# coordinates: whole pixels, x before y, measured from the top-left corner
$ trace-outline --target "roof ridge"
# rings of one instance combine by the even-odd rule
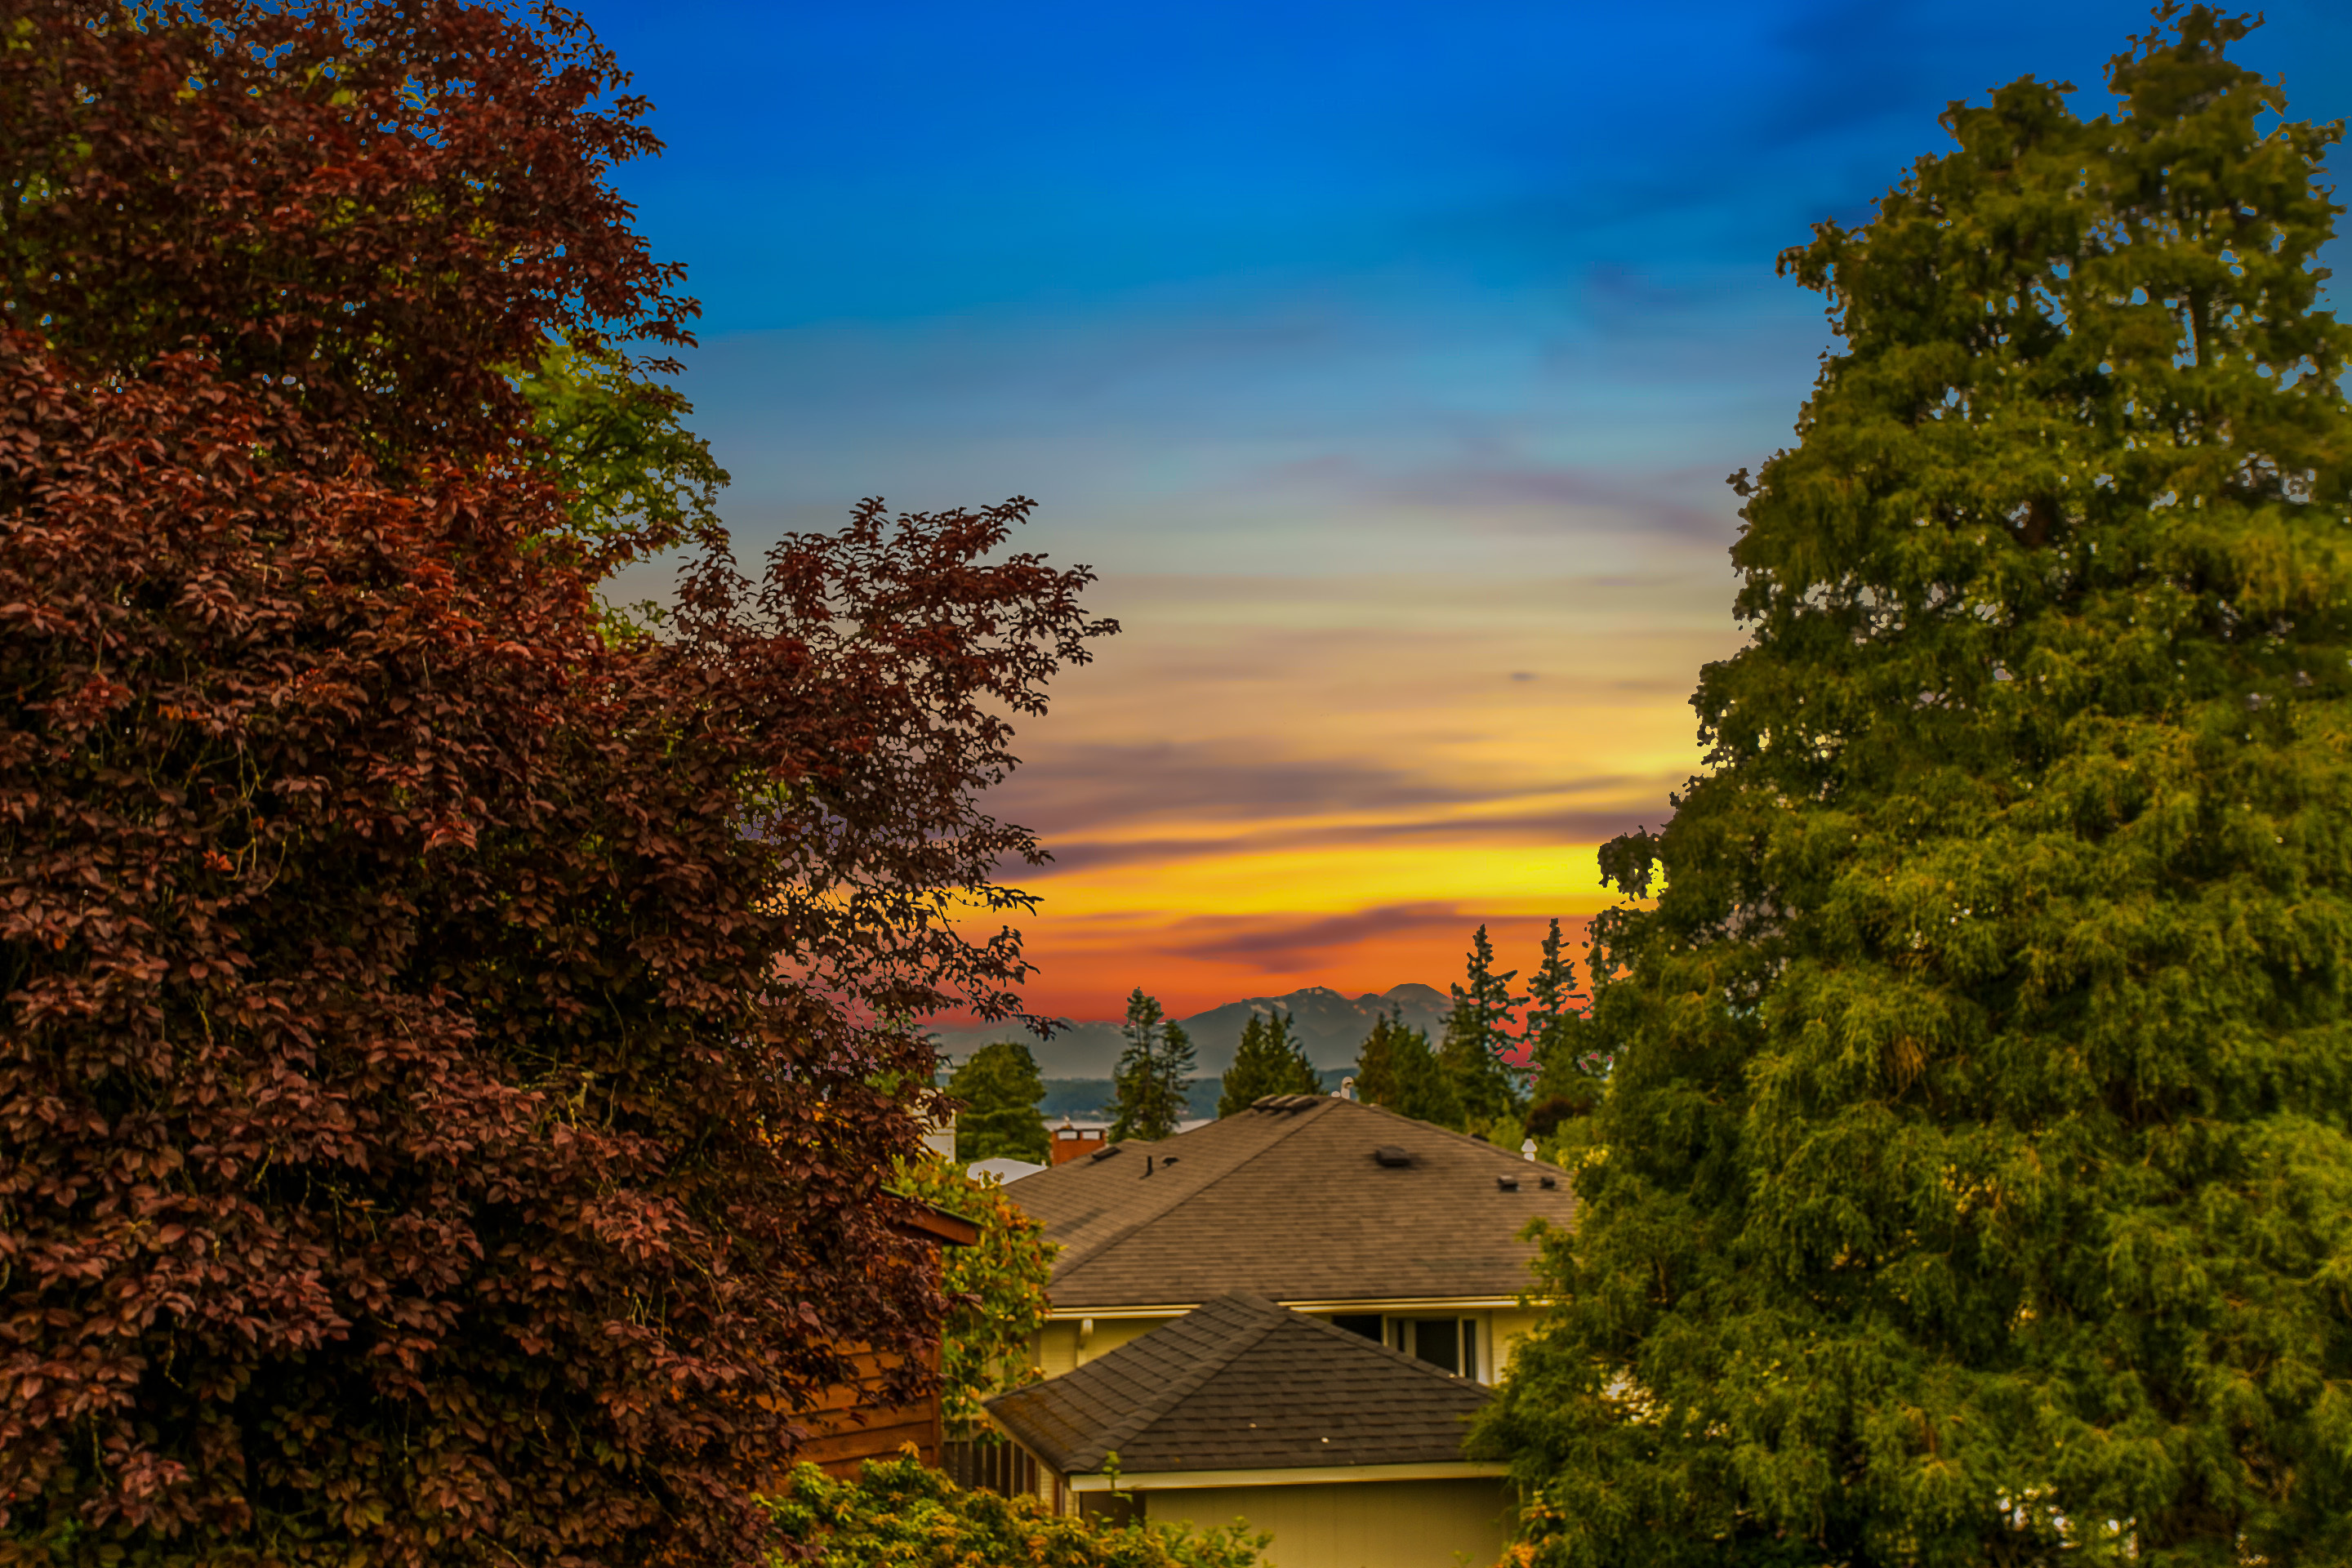
[[[1387,1107],[1365,1102],[1350,1102],[1362,1104],[1366,1109],[1450,1138],[1456,1142],[1516,1163],[1549,1163],[1541,1161],[1528,1162],[1522,1152],[1506,1149],[1485,1139],[1455,1131],[1439,1124],[1405,1117]],[[1558,1166],[1549,1166],[1556,1175],[1560,1172]]]
[[[1229,1292],[1193,1310],[1194,1314],[1228,1300],[1246,1305],[1257,1321],[1255,1331],[1235,1334],[1230,1344],[1189,1364],[1183,1375],[1174,1379],[1154,1397],[1139,1405],[1129,1416],[1106,1430],[1100,1442],[1072,1451],[1069,1468],[1071,1473],[1090,1472],[1122,1443],[1129,1442],[1249,1350],[1254,1348],[1292,1314],[1279,1305],[1244,1292]],[[1184,1321],[1181,1317],[1162,1329]]]
[[[1281,1116],[1286,1125],[1257,1150],[1192,1191],[1188,1196],[1197,1198],[1226,1181],[1265,1155],[1321,1113],[1321,1107],[1307,1107],[1294,1111],[1260,1113]],[[1083,1262],[1073,1263],[1073,1268],[1093,1261],[1132,1237],[1138,1231],[1163,1217],[1171,1209],[1187,1199],[1181,1194],[1147,1215],[1142,1215],[1096,1244],[1084,1254]],[[1338,1097],[1331,1096],[1326,1101],[1337,1100]]]

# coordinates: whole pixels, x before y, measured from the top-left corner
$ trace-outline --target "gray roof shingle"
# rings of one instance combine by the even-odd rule
[[[1231,1291],[1252,1292],[1280,1302],[1513,1297],[1528,1289],[1535,1246],[1519,1235],[1532,1218],[1572,1226],[1577,1205],[1563,1173],[1506,1150],[1353,1100],[1324,1096],[1272,1097],[1244,1111],[1157,1143],[1129,1143],[1026,1177],[1007,1194],[1060,1244],[1049,1291],[1057,1314],[1123,1306],[1198,1304]],[[1381,1148],[1402,1152],[1410,1163],[1384,1165],[1374,1154]]]
[[[1220,1298],[1064,1375],[1001,1395],[987,1405],[999,1425],[1062,1475],[1099,1473],[1112,1451],[1125,1473],[1431,1463],[1460,1460],[1467,1423],[1491,1397],[1491,1390],[1323,1321],[1290,1311],[1261,1298],[1236,1293]]]

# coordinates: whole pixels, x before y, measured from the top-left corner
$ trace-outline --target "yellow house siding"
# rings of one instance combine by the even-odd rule
[[[1036,1363],[1046,1378],[1061,1375],[1171,1321],[1172,1317],[1152,1318],[1105,1318],[1092,1320],[1093,1329],[1080,1347],[1082,1320],[1062,1319],[1049,1321],[1040,1331]]]
[[[1507,1374],[1518,1342],[1542,1321],[1543,1313],[1539,1310],[1521,1309],[1505,1309],[1492,1312],[1490,1332],[1494,1346],[1495,1366]],[[1488,1379],[1498,1383],[1499,1375]]]
[[[1144,1494],[1150,1523],[1186,1521],[1205,1529],[1245,1520],[1251,1530],[1274,1535],[1265,1560],[1275,1568],[1456,1568],[1464,1563],[1481,1568],[1496,1561],[1509,1538],[1514,1504],[1507,1481],[1498,1479],[1455,1479],[1155,1490]]]
[[[1035,1363],[1048,1378],[1061,1375],[1172,1321],[1174,1316],[1126,1318],[1096,1318],[1082,1350],[1079,1345],[1082,1318],[1052,1319],[1040,1330]],[[1441,1304],[1389,1314],[1392,1316],[1424,1316],[1454,1313],[1479,1322],[1479,1382],[1495,1384],[1507,1368],[1517,1342],[1542,1320],[1538,1310],[1514,1309],[1445,1308]],[[1328,1318],[1335,1311],[1351,1308],[1325,1309],[1318,1304],[1315,1315]],[[1360,1310],[1380,1310],[1376,1304],[1368,1304]]]

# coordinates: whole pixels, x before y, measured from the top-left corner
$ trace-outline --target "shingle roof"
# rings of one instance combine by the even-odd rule
[[[998,1396],[987,1409],[1013,1437],[1064,1475],[1097,1473],[1114,1450],[1124,1473],[1428,1463],[1461,1460],[1467,1421],[1490,1399],[1492,1391],[1319,1320],[1302,1316],[1258,1297],[1234,1294],[1213,1301],[1064,1375]]]
[[[1519,1234],[1537,1216],[1569,1226],[1577,1207],[1564,1175],[1508,1151],[1349,1100],[1322,1096],[1270,1097],[1245,1111],[1157,1143],[1129,1143],[1027,1177],[1007,1194],[1061,1245],[1048,1292],[1058,1313],[1122,1306],[1196,1304],[1238,1289],[1282,1302],[1512,1297],[1528,1289],[1534,1246]],[[1381,1148],[1401,1152],[1408,1163],[1383,1165],[1375,1154]]]

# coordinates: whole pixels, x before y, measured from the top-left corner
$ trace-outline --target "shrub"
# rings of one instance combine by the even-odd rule
[[[864,1568],[887,1563],[893,1568],[1258,1568],[1270,1536],[1249,1534],[1240,1523],[1198,1533],[1148,1524],[1102,1528],[1087,1520],[1052,1514],[1036,1500],[961,1489],[908,1457],[868,1463],[856,1482],[837,1480],[809,1463],[799,1466],[786,1489],[768,1501],[791,1550],[826,1568]]]

